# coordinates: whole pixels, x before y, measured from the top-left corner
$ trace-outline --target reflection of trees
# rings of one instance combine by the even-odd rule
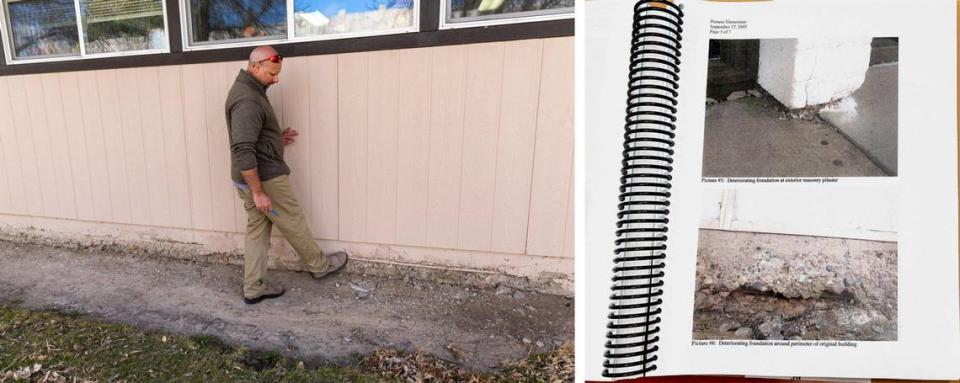
[[[285,1],[281,0],[193,0],[191,6],[194,40],[199,41],[206,41],[211,39],[211,32],[225,32],[233,38],[243,37],[242,30],[253,30],[255,34],[264,35],[283,34],[285,29]]]
[[[81,0],[80,3],[88,52],[100,53],[114,51],[125,51],[151,48],[149,41],[151,32],[155,30],[163,30],[163,17],[162,4],[160,0]]]
[[[123,19],[111,22],[89,23],[85,25],[85,34],[88,41],[94,41],[107,38],[116,37],[144,37],[149,29],[162,27],[163,17],[151,17],[149,18],[143,18]]]
[[[457,10],[473,10],[479,8],[479,7],[483,0],[463,0],[461,6],[462,7]]]
[[[79,40],[76,30],[70,30],[63,28],[54,28],[50,29],[44,29],[41,35],[18,38],[16,43],[14,49],[18,56],[55,54],[64,52],[53,51],[47,52],[31,53],[25,52],[26,49],[35,46],[39,46],[43,43],[49,41],[63,42],[66,44],[57,44],[57,46],[62,45],[76,45],[71,43],[75,40]]]
[[[515,12],[531,11],[572,7],[574,2],[573,0],[505,0],[495,8],[481,13],[485,14],[489,14]],[[491,2],[491,0],[461,0],[463,1],[453,0],[453,10],[458,11],[467,11],[480,9],[482,4]]]
[[[382,6],[387,9],[398,8],[408,8],[410,1],[408,0],[368,0],[365,7],[369,10],[377,10]]]
[[[86,38],[86,53],[97,53],[151,49],[161,48],[152,44],[151,35],[152,31],[163,31],[163,21],[162,16],[151,16],[153,17],[132,18],[106,22],[90,23],[86,24],[84,31]]]
[[[14,3],[8,5],[14,37],[14,51],[18,56],[25,55],[43,55],[69,52],[78,45],[79,41],[73,2],[68,0],[37,0],[33,1],[22,1]]]

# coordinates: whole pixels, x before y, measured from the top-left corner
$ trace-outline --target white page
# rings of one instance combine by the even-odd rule
[[[770,2],[730,3],[686,0],[682,65],[677,131],[663,310],[656,375],[705,374],[956,379],[960,374],[960,300],[958,296],[957,193],[956,3],[952,0],[915,2],[778,0]],[[695,281],[699,231],[704,213],[700,207],[706,195],[731,186],[755,193],[767,190],[802,190],[799,185],[714,185],[701,182],[703,155],[708,44],[710,20],[745,20],[747,27],[721,36],[725,39],[752,39],[863,36],[899,38],[899,71],[898,174],[894,177],[844,177],[833,183],[806,187],[823,194],[835,191],[839,199],[858,190],[873,190],[890,195],[897,231],[897,333],[895,341],[854,341],[854,347],[720,346],[692,346]],[[634,0],[595,0],[586,2],[585,15],[586,196],[585,201],[586,299],[582,300],[586,312],[585,360],[579,363],[588,380],[601,380],[613,258],[628,61]]]

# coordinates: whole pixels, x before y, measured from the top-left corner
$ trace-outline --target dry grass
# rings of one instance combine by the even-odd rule
[[[425,354],[421,352],[408,353],[393,349],[381,349],[363,359],[359,366],[361,371],[384,377],[392,377],[405,382],[459,382],[482,383],[517,382],[572,382],[574,377],[574,352],[572,343],[567,343],[549,353],[533,355],[525,359],[508,363],[500,368],[496,374],[481,374],[469,371],[455,363]]]

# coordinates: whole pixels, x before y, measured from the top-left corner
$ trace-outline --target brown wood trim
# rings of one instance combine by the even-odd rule
[[[181,26],[180,11],[179,7],[180,5],[179,0],[164,0],[166,4],[167,28],[168,43],[170,48],[170,51],[175,53],[182,51]]]
[[[435,31],[439,29],[440,19],[443,15],[440,15],[440,2],[449,0],[436,0],[434,1],[421,1],[420,6],[420,18],[419,23],[421,32]]]
[[[456,29],[424,31],[420,32],[341,39],[282,44],[274,45],[278,52],[287,57],[412,48],[466,44],[570,36],[574,36],[574,18],[568,19]],[[54,62],[7,65],[0,66],[0,76],[75,71],[189,64],[245,60],[253,47],[231,48],[176,52],[173,48],[180,48],[180,34],[179,19],[170,18],[171,53],[75,60]],[[177,3],[177,0],[166,0],[168,4],[168,14],[170,3]],[[434,12],[439,12],[438,2],[431,2],[437,4]],[[425,20],[421,11],[421,26]],[[434,18],[434,22],[439,23],[439,15]],[[430,8],[425,1],[422,8]]]

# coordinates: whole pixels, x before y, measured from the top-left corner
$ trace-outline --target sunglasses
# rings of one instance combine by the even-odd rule
[[[282,55],[276,54],[269,57],[269,58],[258,61],[258,64],[267,61],[269,61],[273,63],[281,63],[283,59]]]

